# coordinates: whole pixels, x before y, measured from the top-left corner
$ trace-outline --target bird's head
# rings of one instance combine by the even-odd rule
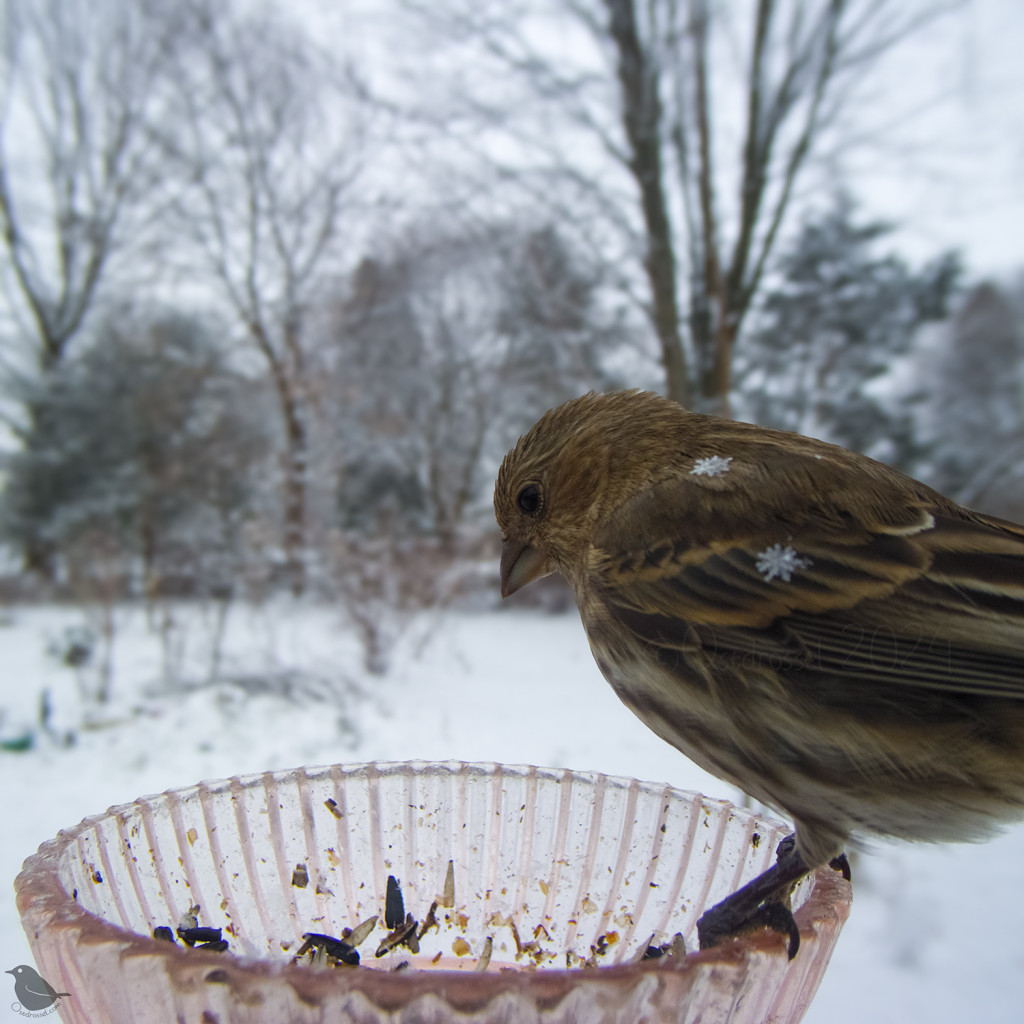
[[[583,572],[587,550],[599,523],[645,480],[650,480],[665,461],[665,452],[680,418],[688,415],[679,405],[652,393],[629,391],[608,394],[586,394],[546,413],[506,455],[498,473],[493,504],[503,543],[500,569],[502,596],[510,595],[533,580],[558,570],[571,582]]]

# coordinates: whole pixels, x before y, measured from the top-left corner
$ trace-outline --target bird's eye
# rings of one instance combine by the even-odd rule
[[[533,516],[537,514],[541,505],[541,497],[540,488],[535,484],[527,484],[519,493],[517,497],[517,503],[520,510],[527,515]]]

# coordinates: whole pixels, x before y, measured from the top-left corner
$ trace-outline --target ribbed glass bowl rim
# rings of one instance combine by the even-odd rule
[[[688,952],[684,958],[671,956],[590,968],[547,967],[543,969],[491,973],[438,969],[392,972],[347,970],[317,971],[290,961],[190,949],[123,928],[98,916],[78,904],[59,879],[59,862],[64,851],[97,823],[129,811],[143,802],[192,792],[198,787],[257,786],[269,776],[280,779],[304,772],[407,774],[431,769],[464,772],[543,775],[562,781],[570,779],[621,788],[636,787],[647,793],[674,793],[742,817],[750,815],[786,833],[786,825],[768,815],[736,806],[729,801],[659,783],[593,771],[480,761],[411,760],[355,762],[266,771],[210,780],[139,797],[83,819],[78,825],[60,831],[25,860],[14,884],[18,909],[24,926],[38,937],[48,928],[77,929],[79,943],[117,945],[120,956],[156,956],[189,973],[208,967],[239,978],[301,982],[304,987],[350,987],[358,979],[358,988],[388,990],[395,1005],[417,995],[453,986],[463,993],[539,989],[551,993],[591,979],[637,981],[646,974],[711,968],[741,971],[753,956],[787,957],[787,938],[763,929],[708,950]],[[827,865],[813,872],[805,901],[793,912],[803,940],[842,926],[849,914],[852,887]]]

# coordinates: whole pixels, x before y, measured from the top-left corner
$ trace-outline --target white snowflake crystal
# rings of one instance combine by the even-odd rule
[[[733,457],[723,457],[718,455],[701,458],[696,460],[692,469],[689,475],[708,476],[716,476],[723,475],[729,471],[731,461]]]
[[[790,582],[793,574],[797,569],[809,567],[813,562],[809,559],[800,557],[794,548],[777,544],[773,544],[757,555],[756,567],[767,583],[778,577],[784,582]]]

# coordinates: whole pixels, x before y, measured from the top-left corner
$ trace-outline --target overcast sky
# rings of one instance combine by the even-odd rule
[[[1024,0],[965,0],[951,13],[936,19],[918,34],[896,47],[871,77],[872,100],[863,109],[863,128],[872,134],[872,144],[844,152],[836,171],[869,211],[899,225],[896,244],[914,259],[925,260],[948,248],[962,249],[972,276],[1003,275],[1024,271]],[[335,6],[326,0],[301,0],[302,17],[329,36],[350,37],[358,21],[363,54],[373,63],[372,77],[386,76],[409,14],[394,13],[393,0],[356,0]],[[737,7],[729,10],[734,15],[751,0],[722,0]],[[929,9],[939,5],[939,0],[907,0]],[[880,124],[888,126],[883,138],[876,138]],[[940,0],[947,7],[957,0]]]
[[[962,247],[974,275],[1024,271],[1024,4],[1019,0],[967,0],[961,10],[936,22],[918,38],[897,49],[879,82],[877,97],[882,108],[917,110],[915,115],[901,122],[882,151],[865,150],[848,171],[850,185],[866,204],[902,226],[898,242],[916,257],[925,258],[944,248]],[[877,107],[868,116],[877,120]]]

